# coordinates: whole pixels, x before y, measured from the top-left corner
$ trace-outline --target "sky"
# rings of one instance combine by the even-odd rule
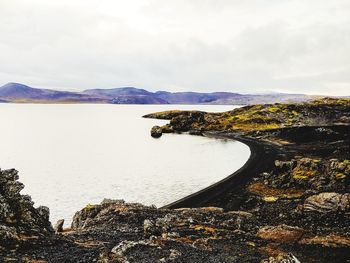
[[[350,0],[147,0],[61,0],[57,1],[37,0],[0,0],[0,86],[9,82],[17,82],[35,87],[65,90],[81,90],[93,88],[109,88],[133,86],[150,90],[187,91],[209,92],[214,91],[228,91],[244,93],[282,92],[333,95],[350,95]]]

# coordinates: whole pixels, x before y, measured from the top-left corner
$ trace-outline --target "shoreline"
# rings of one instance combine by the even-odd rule
[[[275,160],[277,153],[277,147],[257,141],[257,140],[245,138],[234,134],[228,134],[213,132],[203,133],[205,137],[217,139],[223,138],[238,141],[248,146],[250,150],[250,156],[243,166],[228,176],[213,184],[200,190],[164,206],[159,209],[172,209],[185,208],[202,207],[210,205],[217,202],[230,192],[232,192],[246,183],[260,172],[267,169],[272,163],[267,165],[271,160]],[[216,206],[223,207],[230,205],[231,210],[237,209],[234,204],[224,204]]]

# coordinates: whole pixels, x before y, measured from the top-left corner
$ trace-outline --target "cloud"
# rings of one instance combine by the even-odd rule
[[[0,83],[15,81],[38,87],[69,89],[104,88],[126,86],[137,86],[155,90],[175,90],[256,92],[273,91],[350,95],[350,53],[348,49],[350,45],[350,4],[344,0],[327,1],[323,0],[296,1],[278,0],[257,0],[247,1],[225,0],[141,0],[122,1],[116,0],[74,0],[49,1],[39,0],[1,0],[0,5]]]

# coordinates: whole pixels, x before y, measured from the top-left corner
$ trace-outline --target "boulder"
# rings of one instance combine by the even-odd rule
[[[311,212],[322,213],[320,214],[331,213],[346,212],[350,211],[350,193],[342,194],[331,192],[325,192],[319,194],[310,196],[305,200],[303,205],[301,205],[298,209],[306,213]]]
[[[283,225],[273,226],[265,226],[259,229],[257,235],[258,237],[263,239],[270,240],[280,243],[295,243],[301,239],[305,232],[304,230],[298,227],[290,226],[282,224]]]
[[[162,136],[162,128],[159,126],[153,126],[151,130],[151,136],[155,138],[158,138]]]

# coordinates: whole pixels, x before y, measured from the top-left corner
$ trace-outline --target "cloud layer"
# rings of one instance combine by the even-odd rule
[[[0,85],[12,81],[39,87],[66,89],[106,88],[125,86],[136,86],[154,90],[173,90],[259,92],[273,91],[321,94],[350,95],[350,2],[346,0],[292,0],[252,0],[248,1],[228,0],[134,0],[127,1],[111,0],[62,0],[58,1],[36,0],[0,0]]]

